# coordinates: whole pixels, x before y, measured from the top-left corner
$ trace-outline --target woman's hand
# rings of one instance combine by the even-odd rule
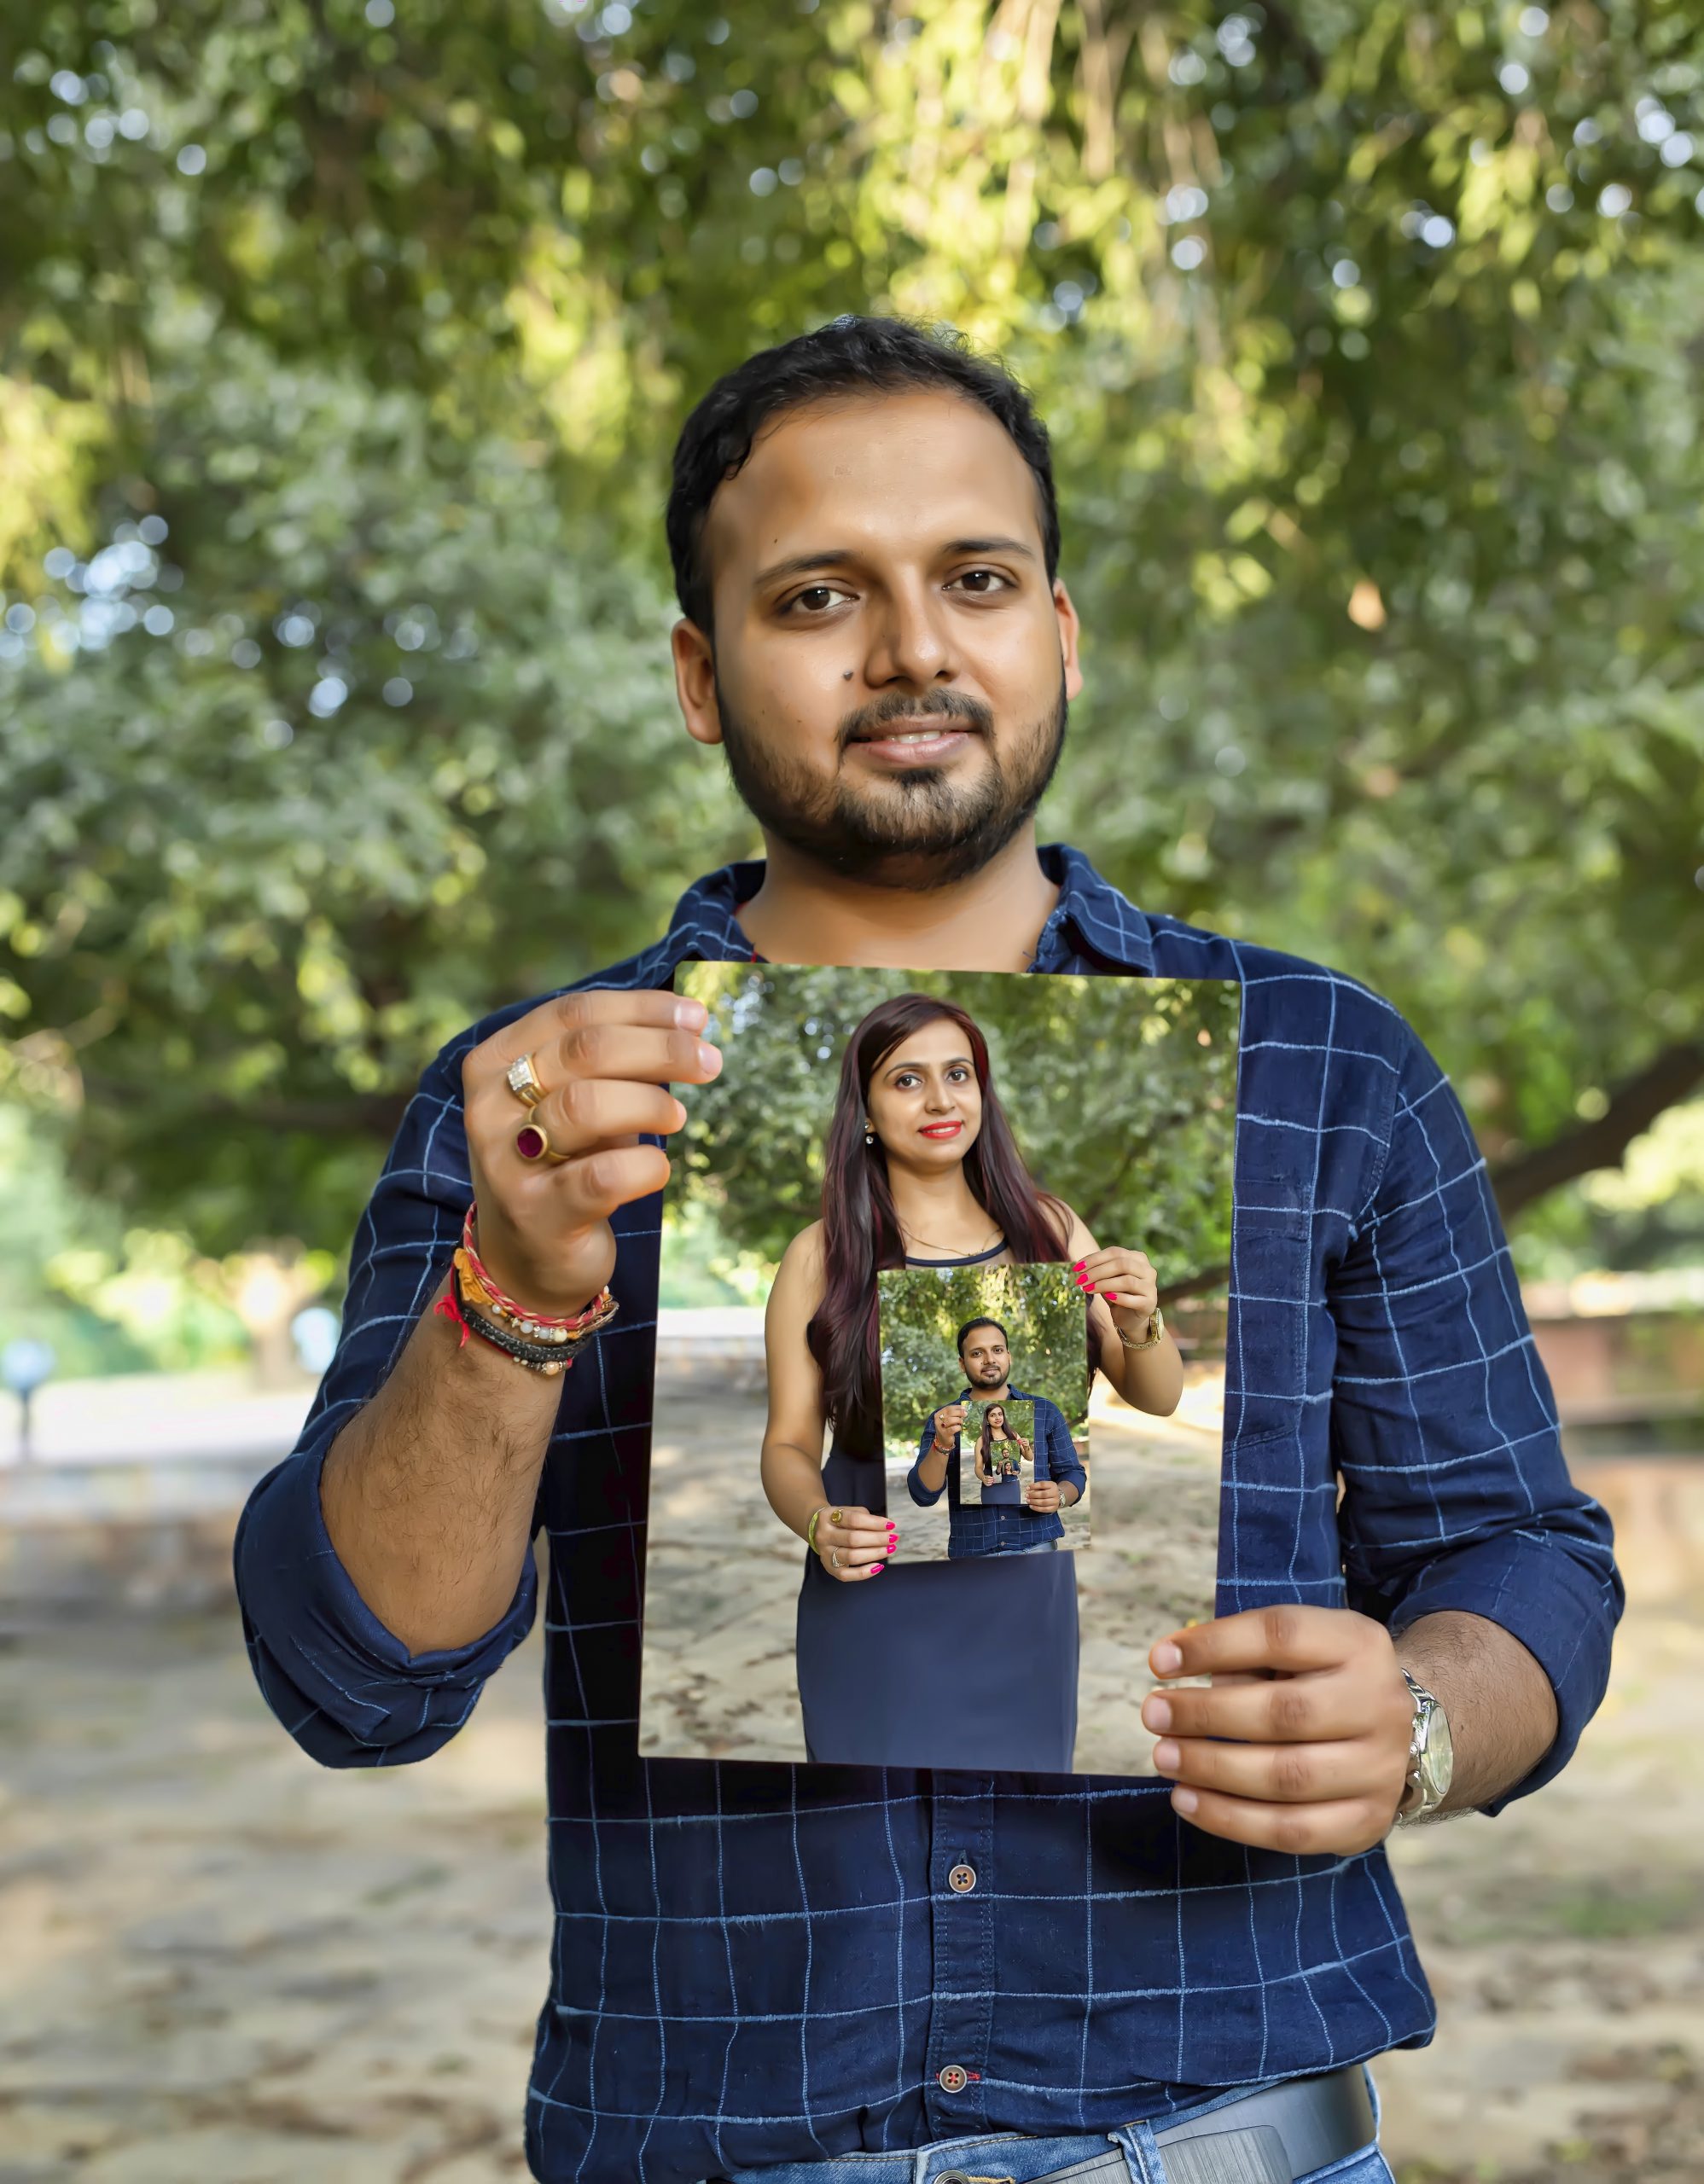
[[[1140,1336],[1158,1304],[1157,1275],[1147,1256],[1140,1252],[1114,1246],[1101,1246],[1073,1266],[1074,1276],[1086,1298],[1103,1298],[1113,1309],[1113,1318],[1131,1336]]]
[[[873,1514],[863,1507],[823,1505],[814,1531],[815,1551],[829,1575],[842,1582],[862,1582],[880,1573],[898,1545],[897,1528],[891,1519]]]

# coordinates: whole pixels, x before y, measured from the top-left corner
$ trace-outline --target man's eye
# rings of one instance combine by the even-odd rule
[[[782,607],[782,613],[790,613],[795,608],[803,608],[808,615],[820,613],[834,600],[846,595],[839,588],[824,584],[807,587]]]
[[[999,572],[980,568],[965,572],[954,582],[969,589],[974,595],[992,595],[993,590],[1008,588],[1008,579]]]

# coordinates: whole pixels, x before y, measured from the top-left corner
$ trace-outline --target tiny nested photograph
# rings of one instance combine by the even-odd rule
[[[673,1141],[660,1250],[672,1339],[660,1344],[648,1521],[639,1742],[642,1753],[730,1761],[1128,1774],[1152,1773],[1152,1738],[1138,1719],[1148,1649],[1168,1631],[1213,1616],[1216,1594],[1240,988],[1235,982],[691,962],[677,970],[675,989],[702,1001],[723,1066],[711,1083],[678,1088],[689,1119]],[[1022,1632],[1026,1673],[1015,1679],[976,1674],[977,1632]]]
[[[1068,1265],[1040,1264],[886,1270],[877,1274],[884,1461],[890,1509],[945,1510],[949,1522],[939,1551],[948,1560],[980,1552],[1014,1552],[1056,1541],[1067,1547],[1086,1546],[1089,1536],[1088,1404],[1091,1377],[1087,1302]]]

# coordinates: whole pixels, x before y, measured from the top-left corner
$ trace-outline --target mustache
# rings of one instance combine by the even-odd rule
[[[980,700],[958,691],[943,689],[913,696],[890,692],[843,717],[839,739],[842,749],[852,741],[868,738],[895,720],[939,718],[961,721],[986,735],[993,727],[992,710]]]

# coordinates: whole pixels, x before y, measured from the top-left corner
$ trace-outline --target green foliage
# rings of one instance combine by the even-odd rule
[[[27,1335],[53,1347],[57,1379],[157,1369],[175,1370],[241,1357],[246,1346],[242,1324],[217,1287],[217,1270],[194,1263],[180,1237],[170,1233],[125,1230],[113,1207],[83,1196],[67,1177],[59,1135],[49,1120],[14,1104],[0,1102],[0,1199],[6,1208],[11,1245],[0,1265],[0,1343]]]
[[[659,511],[674,427],[710,378],[756,346],[850,309],[945,317],[1011,356],[1052,423],[1089,681],[1044,831],[1079,839],[1139,900],[1338,963],[1393,995],[1451,1067],[1493,1159],[1558,1138],[1656,1053],[1704,1035],[1696,872],[1704,868],[1704,448],[1696,357],[1704,331],[1704,19],[1645,0],[1550,11],[1322,0],[1283,8],[1023,0],[601,8],[561,0],[416,0],[375,23],[358,0],[50,0],[0,20],[0,1014],[83,1107],[77,1172],[141,1219],[186,1223],[206,1250],[273,1233],[340,1243],[422,1060],[446,1032],[497,1002],[575,976],[649,938],[679,886],[754,837],[709,758],[672,722]]]
[[[1073,1435],[1086,1432],[1089,1387],[1085,1304],[1067,1268],[1061,1266],[1009,1266],[976,1269],[890,1270],[877,1274],[884,1439],[887,1460],[914,1459],[925,1420],[937,1408],[957,1398],[966,1380],[954,1346],[957,1330],[965,1321],[984,1313],[999,1320],[1008,1331],[1013,1384],[1052,1402],[1062,1412]]]
[[[823,1147],[846,1038],[876,1002],[906,990],[951,997],[970,1012],[988,1041],[993,1083],[1032,1175],[1074,1208],[1102,1243],[1144,1250],[1169,1288],[1228,1266],[1239,988],[1234,982],[1112,979],[696,963],[683,966],[676,985],[709,1008],[707,1033],[725,1053],[722,1072],[709,1085],[678,1088],[689,1119],[674,1144],[673,1205],[707,1203],[722,1233],[770,1262],[821,1211]]]

